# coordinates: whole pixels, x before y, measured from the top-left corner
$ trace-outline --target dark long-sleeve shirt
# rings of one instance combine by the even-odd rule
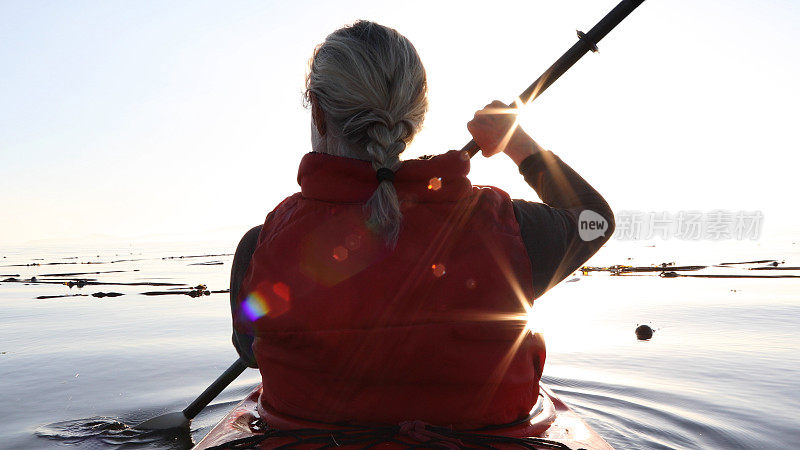
[[[577,173],[550,151],[541,151],[526,158],[519,166],[520,172],[541,199],[543,203],[520,200],[513,200],[513,207],[524,244],[531,262],[535,297],[539,297],[578,268],[596,252],[610,237],[614,229],[613,213],[603,197]],[[237,307],[238,293],[256,246],[261,227],[260,225],[248,231],[240,241],[233,259],[230,289],[231,308],[234,314]],[[605,235],[589,241],[581,239],[579,220],[582,212],[587,210],[599,214],[607,223]],[[233,342],[240,355],[246,359],[252,367],[257,367],[251,349],[253,337],[234,331]]]
[[[614,230],[614,216],[608,204],[594,188],[557,156],[549,151],[542,151],[528,157],[520,163],[519,169],[528,184],[536,191],[543,203],[520,200],[513,200],[515,215],[520,227],[521,235],[531,262],[535,296],[539,297],[578,268],[596,252],[610,237]],[[581,239],[579,217],[586,210],[595,212],[606,221],[606,234],[589,241]]]

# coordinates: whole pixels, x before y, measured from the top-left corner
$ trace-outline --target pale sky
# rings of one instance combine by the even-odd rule
[[[469,141],[465,125],[475,111],[494,98],[509,102],[576,41],[575,28],[586,31],[616,4],[616,0],[436,2],[312,1],[60,1],[0,0],[0,245],[12,246],[33,241],[110,236],[127,239],[229,237],[235,241],[248,228],[259,223],[281,199],[297,190],[296,173],[299,160],[309,150],[309,113],[301,103],[304,76],[313,48],[330,32],[357,19],[368,19],[396,28],[414,43],[428,72],[431,108],[424,129],[404,156],[442,153]],[[795,0],[648,0],[600,43],[600,54],[588,54],[529,108],[522,125],[533,137],[567,161],[605,196],[614,210],[675,211],[693,209],[762,210],[767,223],[795,226],[800,217],[795,201],[799,163],[797,134],[800,69],[798,60],[800,3]],[[506,157],[473,158],[472,182],[497,185],[518,198],[537,200]]]

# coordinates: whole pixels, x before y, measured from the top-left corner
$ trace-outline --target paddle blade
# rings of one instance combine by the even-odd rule
[[[190,420],[186,417],[182,411],[180,412],[174,412],[155,417],[145,421],[134,427],[134,428],[144,430],[162,430],[178,428],[189,428]]]

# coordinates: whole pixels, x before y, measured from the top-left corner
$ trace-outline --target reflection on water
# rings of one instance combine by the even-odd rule
[[[678,393],[669,393],[656,389],[640,389],[623,386],[607,385],[586,382],[576,383],[571,380],[549,378],[545,381],[550,383],[558,394],[568,399],[571,405],[582,415],[592,417],[595,428],[613,442],[615,434],[617,439],[624,438],[618,445],[622,448],[638,447],[651,449],[660,448],[742,448],[749,440],[742,432],[713,417],[697,413],[695,409],[675,407],[676,404],[692,404],[696,407],[704,407],[686,396]],[[636,436],[635,441],[630,438]]]
[[[199,439],[259,381],[259,372],[250,369],[193,421],[191,432],[174,434],[134,430],[128,426],[158,415],[183,409],[237,357],[231,345],[227,290],[230,256],[232,248],[204,246],[192,248],[151,247],[138,249],[4,249],[0,255],[0,369],[0,448],[44,448],[68,445],[80,448],[186,448]],[[625,274],[593,273],[571,277],[535,303],[530,327],[545,336],[549,353],[543,380],[610,442],[618,448],[794,448],[800,444],[797,420],[800,414],[796,393],[800,391],[800,279],[770,279],[660,278],[657,273]],[[780,260],[786,266],[800,266],[800,245],[685,251],[677,258],[661,247],[632,247],[613,242],[592,260],[591,265],[647,265],[673,261],[679,265],[714,265],[724,261]],[[92,297],[92,293],[111,290],[104,284],[62,284],[82,278],[112,285],[119,297]],[[656,330],[650,342],[637,341],[634,331],[639,324],[648,324]],[[177,295],[146,296],[153,282],[181,285],[162,289]],[[60,280],[53,283],[2,282],[10,276],[23,280]],[[202,284],[210,293],[193,297],[184,293]],[[745,272],[746,267],[706,269]]]
[[[65,445],[76,446],[82,448],[102,448],[112,446],[116,448],[149,448],[182,449],[190,448],[193,444],[188,430],[149,431],[145,431],[132,428],[118,420],[104,417],[96,417],[91,419],[74,420],[55,423],[39,427],[36,431],[37,435]]]

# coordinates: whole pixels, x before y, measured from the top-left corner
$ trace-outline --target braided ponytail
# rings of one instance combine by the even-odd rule
[[[387,179],[379,182],[378,188],[366,203],[365,208],[371,213],[368,222],[370,226],[381,231],[384,235],[387,242],[393,244],[397,242],[402,216],[398,199],[393,183]],[[404,128],[404,124],[398,125],[392,130],[379,122],[369,127],[368,134],[372,140],[366,145],[366,150],[370,157],[374,169],[386,168],[394,172],[400,168],[401,164],[399,156],[405,149],[406,145],[404,141],[395,136],[397,134],[396,130]]]
[[[314,54],[306,81],[306,101],[310,100],[312,94],[334,129],[329,131],[339,144],[326,150],[332,154],[370,161],[376,172],[383,168],[396,172],[401,166],[400,155],[420,128],[427,108],[427,87],[425,71],[413,45],[395,30],[368,21],[359,21],[352,25],[339,29],[327,37]],[[364,206],[369,226],[383,235],[387,244],[393,247],[398,240],[402,217],[396,190],[390,180],[383,180]]]

